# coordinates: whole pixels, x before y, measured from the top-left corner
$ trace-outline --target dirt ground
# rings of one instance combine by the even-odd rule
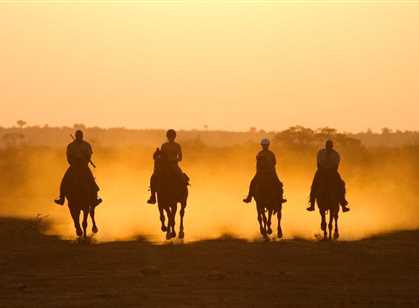
[[[38,222],[11,218],[0,218],[0,238],[2,245],[0,256],[0,307],[206,307],[419,307],[419,231],[405,231],[353,242],[324,242],[297,240],[289,240],[277,242],[248,242],[230,238],[186,244],[154,245],[141,238],[135,241],[104,243],[66,241],[50,236],[43,235]]]

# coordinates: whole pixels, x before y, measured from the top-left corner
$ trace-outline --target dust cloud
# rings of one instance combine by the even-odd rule
[[[414,229],[419,227],[419,200],[417,192],[419,178],[418,147],[393,149],[343,149],[342,155],[343,159],[341,172],[347,184],[351,212],[340,214],[339,225],[342,240],[354,240],[363,238],[379,233],[402,229]],[[185,218],[186,242],[216,238],[226,235],[252,240],[259,239],[255,204],[247,205],[241,202],[247,191],[249,182],[255,171],[255,156],[259,148],[255,143],[218,148],[202,145],[188,144],[184,146],[184,161],[182,168],[191,176],[190,196]],[[157,243],[164,242],[164,235],[160,231],[160,224],[157,207],[145,203],[148,197],[148,183],[153,165],[151,157],[154,149],[150,147],[133,146],[120,148],[96,147],[94,159],[98,167],[94,172],[101,189],[100,195],[105,201],[97,209],[96,213],[99,232],[95,237],[98,241],[128,240],[143,236]],[[74,238],[74,230],[67,206],[59,207],[52,202],[57,195],[59,183],[66,168],[64,149],[31,146],[17,149],[4,149],[0,152],[2,177],[0,192],[0,215],[33,218],[38,215],[51,221],[52,225],[48,233],[69,239]],[[316,234],[320,233],[320,217],[317,212],[311,213],[306,211],[310,184],[315,168],[316,148],[304,149],[293,149],[274,144],[273,149],[278,159],[277,171],[285,187],[285,194],[288,201],[283,207],[282,227],[286,239],[299,238],[314,239]],[[272,224],[276,231],[276,218]]]

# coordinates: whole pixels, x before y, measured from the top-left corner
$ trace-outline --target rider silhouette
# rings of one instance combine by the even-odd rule
[[[181,169],[178,164],[183,158],[181,146],[175,141],[177,135],[175,130],[169,129],[166,134],[168,141],[161,146],[160,150],[158,149],[154,154],[154,158],[156,158],[156,155],[163,155],[170,165],[172,169],[179,177],[183,181],[188,182],[188,178]],[[150,185],[151,195],[147,203],[151,204],[155,204],[157,200],[156,199],[157,182],[156,165],[155,165],[153,173],[150,180]]]
[[[53,201],[59,205],[63,205],[71,186],[74,182],[72,178],[77,177],[85,178],[90,192],[95,201],[95,206],[101,203],[103,199],[98,199],[97,195],[99,190],[99,188],[89,167],[89,163],[91,163],[91,157],[93,153],[91,145],[87,142],[83,140],[83,131],[77,130],[75,134],[75,140],[67,146],[66,157],[67,155],[67,160],[70,165],[63,178],[60,187],[60,197]]]
[[[306,209],[309,211],[315,211],[315,199],[317,195],[320,183],[324,180],[324,177],[328,175],[332,175],[333,179],[339,184],[339,203],[341,204],[343,212],[351,210],[347,207],[348,203],[345,197],[346,192],[345,183],[342,179],[338,171],[338,169],[340,162],[340,156],[338,152],[333,149],[333,140],[326,140],[325,148],[319,151],[317,157],[317,170],[315,174],[311,188],[310,197],[310,207]]]
[[[258,154],[256,158],[257,162],[257,171],[250,184],[248,196],[242,201],[246,203],[250,203],[255,194],[256,184],[257,186],[258,181],[262,181],[266,176],[271,178],[277,185],[279,190],[282,192],[283,188],[283,184],[279,179],[276,172],[276,158],[274,153],[269,150],[270,143],[269,139],[261,139],[262,150]],[[288,200],[283,199],[282,202],[286,202]]]

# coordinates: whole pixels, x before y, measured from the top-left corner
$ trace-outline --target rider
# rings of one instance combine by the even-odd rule
[[[161,149],[156,151],[155,155],[162,155],[166,158],[175,174],[179,175],[180,178],[187,183],[189,179],[185,173],[181,169],[178,164],[183,158],[181,146],[175,141],[177,135],[175,129],[169,129],[166,134],[168,141],[161,146]],[[151,177],[150,184],[151,195],[147,203],[152,204],[156,204],[156,183],[157,179],[156,174],[156,166],[155,166],[153,174]]]
[[[74,176],[80,176],[86,179],[91,193],[95,201],[95,206],[101,203],[103,201],[97,197],[99,188],[89,167],[89,163],[91,163],[91,157],[93,153],[91,145],[87,142],[83,140],[83,133],[81,130],[77,130],[75,134],[75,140],[67,146],[66,157],[67,155],[67,160],[70,165],[63,178],[60,187],[60,197],[53,202],[59,205],[63,205],[69,191],[69,187],[73,184],[72,180]]]
[[[283,190],[283,184],[279,179],[276,172],[276,158],[274,153],[269,150],[270,143],[269,139],[264,138],[261,141],[262,150],[258,154],[256,158],[257,162],[257,171],[250,184],[248,196],[242,201],[246,203],[250,203],[255,195],[255,192],[257,181],[262,180],[264,176],[268,175],[275,181],[282,196]],[[282,199],[283,204],[288,200]]]
[[[324,175],[332,175],[334,179],[338,182],[339,186],[339,203],[341,204],[343,212],[351,210],[347,207],[348,203],[345,197],[346,192],[345,183],[342,179],[338,171],[340,160],[340,156],[338,152],[333,149],[333,140],[327,140],[324,149],[319,150],[317,157],[317,170],[315,174],[311,188],[310,199],[310,207],[306,209],[309,211],[315,211],[315,200],[318,189],[320,182],[324,180]]]

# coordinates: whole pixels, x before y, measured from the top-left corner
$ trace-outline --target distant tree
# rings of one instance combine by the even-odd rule
[[[382,127],[381,133],[384,135],[388,135],[392,133],[392,130],[390,128],[384,127],[383,129]]]
[[[257,128],[255,127],[250,127],[249,130],[250,133],[256,133],[257,132]]]
[[[19,120],[16,122],[19,127],[22,128],[28,123],[22,120]]]
[[[302,126],[297,125],[289,128],[288,129],[278,133],[275,137],[275,140],[283,144],[296,145],[302,146],[303,145],[308,145],[314,142],[315,138],[314,131],[308,128],[306,128]]]
[[[337,130],[333,128],[325,127],[324,128],[320,128],[318,131],[319,134],[326,136],[331,137],[337,134]]]

